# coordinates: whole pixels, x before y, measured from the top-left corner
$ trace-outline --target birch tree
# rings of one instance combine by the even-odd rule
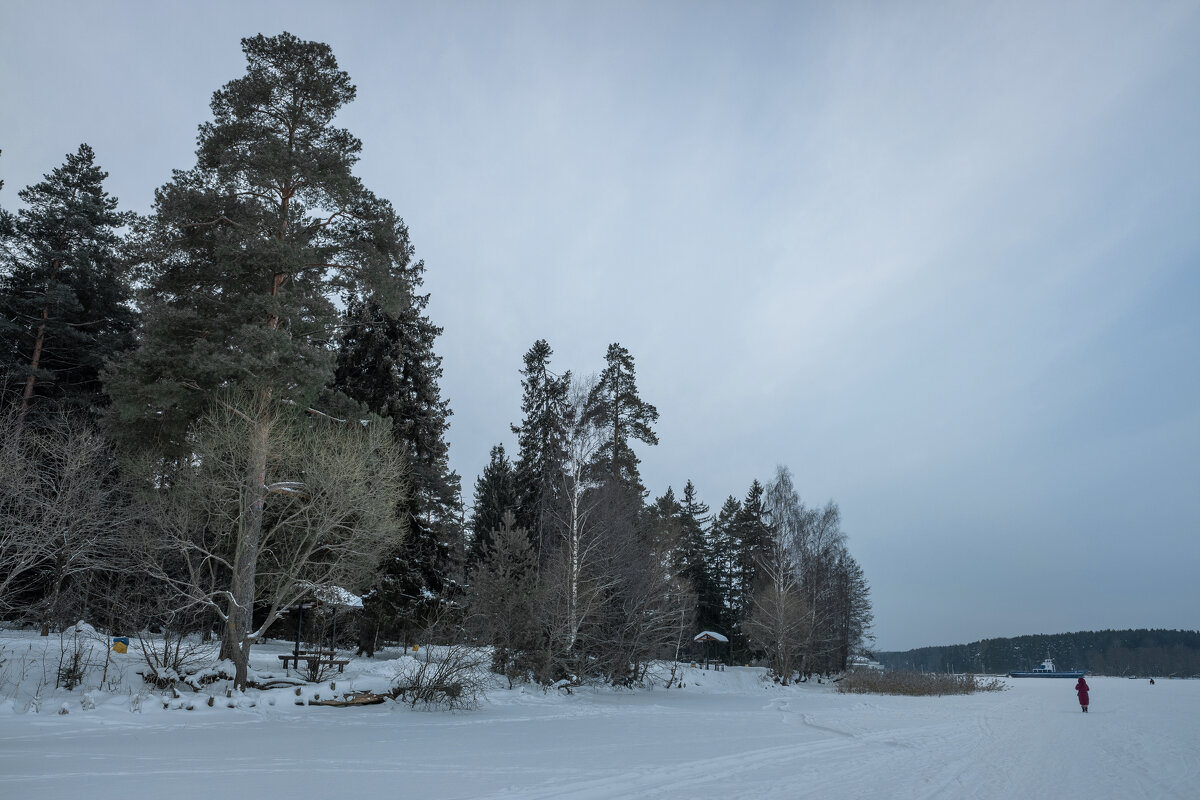
[[[588,414],[588,399],[595,386],[595,378],[575,379],[571,385],[565,416],[564,455],[559,474],[559,495],[564,499],[557,512],[561,540],[557,542],[545,573],[545,603],[550,616],[551,647],[555,649],[555,658],[565,669],[572,661],[581,631],[598,609],[612,581],[601,575],[598,567],[603,550],[603,540],[593,518],[600,503],[599,483],[589,470],[601,445],[602,434]]]

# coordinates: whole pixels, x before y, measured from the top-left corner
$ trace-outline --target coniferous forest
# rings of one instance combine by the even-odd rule
[[[105,190],[106,173],[87,143],[19,194],[23,205],[0,216],[0,616],[50,632],[83,618],[111,633],[152,630],[168,637],[213,637],[244,687],[251,648],[266,636],[285,636],[288,609],[344,591],[364,599],[338,643],[368,656],[385,643],[438,641],[490,646],[492,668],[514,682],[594,681],[636,686],[655,660],[695,657],[694,636],[708,629],[729,639],[719,658],[767,663],[781,682],[841,671],[870,639],[871,607],[867,579],[850,552],[837,505],[806,506],[786,466],[710,506],[687,476],[655,498],[641,481],[639,452],[657,445],[658,408],[639,391],[634,353],[614,342],[593,378],[556,364],[550,341],[533,341],[514,380],[524,391],[511,428],[515,450],[497,444],[466,497],[448,456],[451,403],[441,392],[442,363],[423,285],[425,269],[401,214],[355,174],[363,144],[334,120],[357,93],[328,46],[284,34],[243,39],[246,71],[213,92],[210,118],[199,122],[195,159],[164,177],[147,215],[129,213]]]
[[[1094,674],[1130,677],[1168,676],[1193,677],[1200,675],[1200,632],[1157,629],[1111,630],[987,639],[962,645],[928,647],[902,652],[878,652],[875,657],[889,669],[943,672],[1000,674],[1036,667],[1049,656],[1060,669],[1082,669]]]

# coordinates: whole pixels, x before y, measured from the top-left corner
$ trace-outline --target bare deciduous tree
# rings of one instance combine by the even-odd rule
[[[785,685],[792,682],[802,655],[802,646],[807,638],[808,613],[802,596],[799,577],[791,551],[785,542],[776,539],[759,560],[760,585],[753,597],[750,616],[743,625],[752,644],[764,652],[769,666],[777,678]]]
[[[668,544],[645,528],[640,519],[640,497],[625,486],[609,483],[599,490],[599,503],[596,510],[596,525],[604,544],[593,566],[593,580],[602,588],[596,613],[581,627],[577,647],[586,660],[583,666],[614,685],[631,685],[643,682],[653,660],[671,656],[680,625],[691,625],[694,617],[694,596],[690,586],[672,572]]]
[[[769,532],[770,545],[758,560],[760,583],[756,590],[748,624],[757,645],[764,649],[781,680],[790,680],[796,672],[803,678],[816,674],[843,670],[851,650],[861,645],[870,623],[870,603],[861,571],[852,572],[837,504],[829,501],[823,508],[808,508],[800,501],[787,468],[780,466],[764,497],[764,516]]]
[[[394,509],[404,482],[402,458],[385,423],[363,424],[304,418],[285,409],[251,408],[232,401],[214,405],[194,429],[192,460],[146,493],[151,524],[143,529],[144,568],[176,592],[181,604],[210,609],[225,626],[221,655],[234,660],[237,686],[246,685],[249,650],[284,609],[298,602],[316,586],[359,588],[367,582],[384,549],[402,537],[404,528]],[[247,520],[244,492],[247,449],[260,449],[267,454],[261,489],[263,505],[256,520]]]
[[[42,596],[34,606],[45,636],[53,622],[62,622],[64,593],[78,577],[107,567],[113,544],[128,524],[129,508],[114,476],[109,442],[91,425],[79,423],[64,413],[47,413],[28,421],[23,429],[16,424],[16,410],[0,414],[0,610],[10,609],[14,595],[39,591]]]
[[[602,500],[598,482],[591,477],[589,467],[599,451],[604,436],[587,414],[587,400],[597,382],[595,376],[573,381],[570,391],[566,422],[566,452],[561,476],[561,495],[564,499],[557,527],[563,532],[541,576],[542,607],[548,633],[549,659],[552,671],[560,676],[578,674],[580,668],[578,644],[581,633],[601,609],[605,596],[615,584],[615,577],[599,569],[606,546],[606,538],[593,518]]]

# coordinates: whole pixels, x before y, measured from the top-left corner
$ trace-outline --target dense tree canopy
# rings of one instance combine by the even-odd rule
[[[33,597],[44,595],[41,607],[89,608],[99,593],[59,602],[79,574],[106,592],[104,615],[140,627],[159,625],[176,637],[221,627],[221,655],[234,661],[236,685],[247,685],[249,650],[286,608],[336,589],[363,595],[359,642],[366,655],[386,641],[472,642],[493,647],[493,667],[511,680],[635,683],[686,656],[700,627],[728,634],[737,660],[764,658],[783,681],[839,670],[870,639],[870,593],[861,568],[849,554],[837,504],[805,507],[785,467],[765,486],[754,480],[743,501],[729,495],[715,516],[691,480],[648,503],[636,445],[657,446],[658,409],[641,398],[632,352],[611,343],[597,378],[581,380],[551,365],[554,350],[541,338],[523,355],[514,449],[497,444],[475,486],[470,523],[464,517],[460,477],[450,468],[448,402],[424,277],[403,219],[354,174],[363,144],[335,121],[357,91],[327,45],[284,34],[244,38],[245,71],[211,95],[211,118],[199,126],[194,165],[176,171],[155,193],[152,213],[136,219],[119,211],[87,144],[26,191],[17,215],[0,212],[0,389],[7,477],[0,512],[0,611],[35,617]],[[81,410],[108,425],[79,427],[69,415]],[[61,425],[30,412],[58,410]]]
[[[131,346],[136,317],[129,304],[129,286],[118,256],[121,229],[130,219],[102,186],[107,174],[96,164],[93,149],[84,143],[41,181],[18,193],[25,206],[19,210],[0,258],[0,369],[7,378],[0,386],[4,397],[19,396],[21,418],[40,400],[47,400],[93,416],[105,403],[99,377],[104,361]]]
[[[362,146],[348,131],[332,126],[333,115],[356,94],[326,44],[303,41],[287,33],[272,37],[258,36],[243,40],[248,72],[212,95],[213,119],[200,126],[196,166],[176,173],[156,194],[153,215],[138,226],[133,245],[144,288],[139,299],[146,314],[137,349],[113,365],[106,382],[127,438],[182,453],[187,426],[211,400],[214,390],[251,385],[280,401],[310,407],[327,384],[334,364],[330,343],[340,318],[335,301],[352,292],[367,294],[391,311],[398,309],[405,286],[398,273],[408,262],[406,230],[388,203],[369,192],[352,172]]]
[[[253,620],[258,566],[266,545],[269,460],[287,426],[276,424],[280,405],[322,414],[318,402],[333,376],[334,355],[330,345],[340,318],[336,301],[352,292],[369,296],[386,311],[397,313],[405,297],[403,272],[410,258],[405,228],[388,203],[369,192],[352,172],[362,146],[349,132],[331,124],[336,113],[356,92],[327,45],[284,34],[243,39],[247,72],[213,94],[211,120],[200,125],[195,167],[179,172],[156,193],[154,212],[137,230],[134,248],[142,271],[144,320],[137,348],[114,363],[106,379],[127,448],[152,450],[162,461],[164,474],[187,467],[194,447],[188,437],[197,418],[229,391],[248,397],[240,412],[249,416],[241,492],[236,493],[236,537],[226,597],[224,651],[237,665],[239,685],[245,683],[249,648],[257,634]]]

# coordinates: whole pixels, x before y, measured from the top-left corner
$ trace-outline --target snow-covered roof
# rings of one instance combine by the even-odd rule
[[[306,588],[310,590],[314,598],[324,604],[350,608],[362,608],[363,604],[361,597],[341,587],[330,584],[308,584]]]
[[[728,638],[719,633],[711,631],[703,631],[694,637],[694,641],[715,641],[724,643],[728,643]]]

